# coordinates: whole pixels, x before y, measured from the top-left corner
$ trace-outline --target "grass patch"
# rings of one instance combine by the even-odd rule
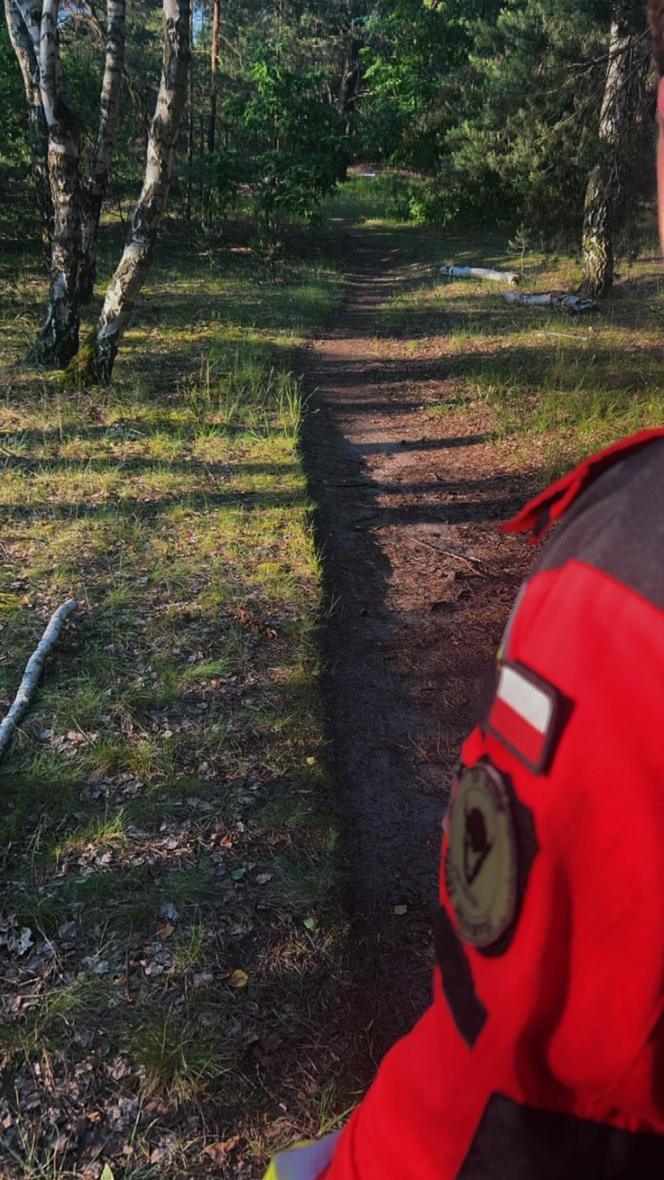
[[[183,241],[161,255],[126,341],[111,389],[72,392],[23,366],[24,353],[38,326],[44,283],[36,256],[11,254],[3,265],[3,385],[0,401],[2,569],[0,573],[0,709],[5,710],[51,608],[69,594],[81,602],[9,757],[0,766],[3,909],[0,913],[0,974],[4,988],[0,1064],[4,1079],[2,1177],[100,1176],[105,1159],[125,1176],[192,1176],[212,1166],[205,1145],[234,1137],[228,1175],[243,1152],[264,1161],[284,1114],[305,1128],[318,1129],[318,1111],[304,1062],[318,1058],[322,1078],[335,1072],[334,1046],[321,1044],[320,1029],[339,1000],[339,967],[345,934],[332,896],[336,859],[326,780],[310,766],[321,739],[314,630],[319,608],[320,574],[298,446],[304,397],[293,367],[294,349],[327,320],[342,293],[342,278],[325,257],[303,262],[295,252],[276,282],[265,283],[260,262],[228,241],[223,251]],[[107,242],[100,270],[103,281],[113,252]]]
[[[474,240],[422,231],[400,239],[404,260],[393,295],[379,314],[378,327],[388,349],[397,338],[410,358],[424,393],[423,402],[428,416],[454,415],[455,424],[473,426],[495,439],[502,464],[516,468],[542,467],[555,474],[587,453],[624,435],[664,421],[664,349],[661,344],[661,325],[664,314],[664,285],[654,240],[636,261],[621,265],[614,291],[595,315],[572,318],[554,311],[508,305],[496,284],[462,280],[442,280],[438,272],[441,264],[482,265],[522,272],[524,291],[576,290],[581,278],[578,261],[529,251],[515,256],[497,239]]]
[[[292,350],[320,328],[340,298],[342,279],[325,257],[303,262],[296,251],[276,282],[266,282],[250,251],[228,239],[223,247],[184,240],[163,257],[142,300],[110,389],[72,392],[19,364],[37,327],[44,284],[35,256],[14,254],[0,266],[7,293],[3,311],[4,382],[0,402],[2,568],[0,572],[0,709],[5,710],[51,608],[71,593],[81,602],[10,755],[0,766],[3,909],[0,913],[2,1127],[0,1174],[10,1180],[84,1176],[99,1180],[105,1159],[126,1178],[237,1175],[239,1159],[251,1159],[259,1176],[268,1153],[292,1134],[331,1128],[349,1100],[338,1080],[349,1033],[337,1030],[347,987],[342,964],[347,930],[334,898],[338,870],[335,826],[329,814],[330,786],[319,761],[322,736],[315,641],[321,576],[298,445],[303,403]],[[491,440],[502,468],[555,470],[622,433],[662,421],[664,287],[652,255],[634,262],[596,318],[576,320],[506,304],[497,290],[474,283],[440,283],[439,266],[448,261],[515,266],[503,243],[448,237],[391,220],[389,183],[356,178],[328,210],[398,243],[403,263],[377,325],[385,356],[412,360],[412,386],[429,417],[447,416],[451,433]],[[529,253],[520,257],[526,289],[573,288],[579,277],[575,261]],[[219,1167],[205,1147],[228,1140],[234,1144]]]

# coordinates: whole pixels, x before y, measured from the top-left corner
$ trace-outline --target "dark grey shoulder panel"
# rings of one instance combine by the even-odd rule
[[[468,1154],[456,1180],[661,1180],[664,1175],[664,1137],[634,1133],[560,1113],[552,1113],[520,1105],[503,1095],[494,1094],[488,1103]]]
[[[598,568],[635,591],[658,607],[664,610],[664,439],[656,439],[651,443],[618,461],[581,494],[545,546],[535,572],[559,568],[568,561],[579,560]]]

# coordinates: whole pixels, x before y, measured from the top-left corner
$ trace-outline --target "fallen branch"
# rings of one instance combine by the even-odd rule
[[[425,540],[415,537],[410,537],[411,541],[430,550],[440,556],[447,556],[460,562],[467,565],[476,575],[482,568],[482,563],[479,559],[467,556],[442,546],[439,546]]]
[[[0,758],[2,758],[10,742],[18,723],[29,705],[41,676],[46,658],[58,640],[64,624],[77,605],[77,600],[72,598],[63,603],[53,614],[37,647],[29,659],[16,695],[8,713],[0,725]]]
[[[594,300],[573,294],[552,292],[536,295],[531,295],[514,291],[505,292],[505,297],[509,302],[526,305],[557,308],[571,315],[576,315],[598,310],[598,304]]]
[[[515,287],[520,281],[520,276],[513,272],[504,272],[492,269],[472,267],[450,266],[444,266],[440,268],[440,273],[446,277],[451,278],[477,278],[497,282],[504,282]]]

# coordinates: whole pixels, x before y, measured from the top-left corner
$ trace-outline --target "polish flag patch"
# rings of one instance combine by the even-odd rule
[[[496,693],[488,719],[488,728],[497,737],[532,770],[539,772],[544,768],[550,753],[556,726],[558,695],[555,689],[524,667],[506,661],[501,664]]]

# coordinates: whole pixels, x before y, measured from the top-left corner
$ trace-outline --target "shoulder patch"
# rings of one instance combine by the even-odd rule
[[[500,666],[495,696],[490,709],[487,725],[488,730],[493,734],[530,769],[537,773],[541,772],[550,760],[555,741],[560,731],[561,697],[555,688],[521,664],[505,660]]]
[[[478,763],[475,767],[463,770],[449,817],[449,835],[445,869],[447,890],[465,941],[481,948],[496,943],[511,925],[515,916],[518,893],[516,837],[507,793],[500,775],[488,763]]]
[[[500,773],[489,761],[483,759],[471,767],[463,767],[454,789],[450,810],[446,823],[445,881],[448,898],[457,920],[462,939],[487,956],[501,955],[509,949],[516,927],[530,872],[538,847],[531,812],[516,795],[509,777]]]

